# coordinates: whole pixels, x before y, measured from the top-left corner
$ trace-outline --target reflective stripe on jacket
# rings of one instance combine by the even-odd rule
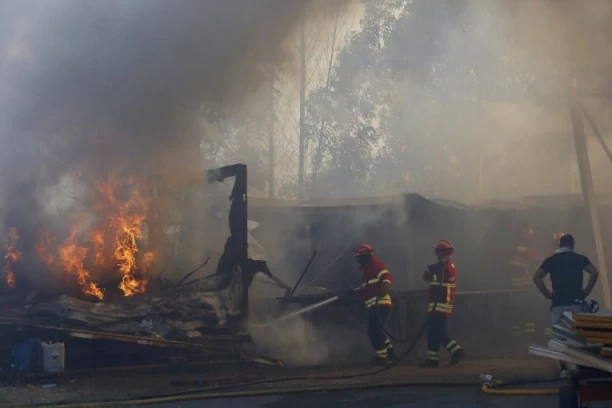
[[[361,266],[362,276],[361,295],[367,309],[376,305],[390,307],[392,303],[390,294],[381,297],[382,287],[382,283],[392,283],[393,279],[385,264],[381,260],[374,256],[369,263]]]
[[[424,279],[428,281],[430,286],[429,291],[429,299],[428,312],[433,312],[451,316],[453,310],[454,298],[456,287],[456,271],[453,262],[439,262],[428,267],[424,275]]]

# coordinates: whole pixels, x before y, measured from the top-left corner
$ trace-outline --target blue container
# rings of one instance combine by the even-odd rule
[[[24,343],[15,347],[12,349],[13,365],[13,369],[20,372],[28,374],[35,374],[42,373],[43,371],[42,342],[38,339],[29,339]]]

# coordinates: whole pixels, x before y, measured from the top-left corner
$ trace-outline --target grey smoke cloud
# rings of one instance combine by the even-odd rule
[[[18,224],[24,243],[32,241],[35,229],[60,224],[70,225],[70,213],[83,210],[79,205],[91,206],[91,188],[112,169],[144,177],[164,176],[163,183],[180,191],[180,180],[202,175],[205,167],[199,147],[205,129],[201,127],[203,112],[223,113],[239,106],[270,79],[273,71],[292,73],[294,46],[288,42],[302,18],[317,19],[326,17],[326,5],[320,2],[312,8],[313,0],[152,0],[132,1],[110,0],[99,2],[60,0],[0,0],[0,207],[6,224]]]
[[[5,122],[12,131],[25,134],[44,133],[43,139],[50,139],[49,130],[66,130],[75,126],[86,127],[103,126],[108,130],[105,139],[122,145],[113,151],[114,155],[142,153],[163,144],[176,145],[179,139],[193,136],[193,119],[203,105],[226,106],[249,94],[267,78],[273,64],[281,64],[286,56],[283,42],[302,12],[304,2],[300,0],[281,1],[267,0],[245,1],[180,0],[78,2],[62,0],[41,2],[3,1],[3,51],[2,78],[11,83],[1,86],[12,88],[11,99],[3,101]],[[75,131],[69,142],[71,151],[89,147],[93,139]]]
[[[285,44],[311,1],[297,0],[244,0],[226,1],[204,0],[170,0],[79,2],[64,0],[32,1],[0,0],[0,119],[4,189],[36,178],[41,179],[38,169],[45,163],[44,175],[59,177],[76,165],[91,167],[92,160],[109,165],[128,162],[131,167],[138,165],[180,167],[199,157],[193,151],[197,149],[202,131],[198,126],[203,110],[224,111],[238,104],[270,78],[273,70],[281,71],[291,69],[293,49]],[[308,9],[308,18],[325,17],[325,5]],[[160,157],[167,153],[172,163],[160,163]],[[181,157],[181,148],[189,151],[189,157]]]

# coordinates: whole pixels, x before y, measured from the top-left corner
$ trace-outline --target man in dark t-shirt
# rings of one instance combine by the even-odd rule
[[[552,300],[552,306],[551,310],[559,309],[579,305],[591,292],[597,280],[599,273],[587,257],[574,252],[574,246],[575,242],[574,237],[568,234],[562,236],[560,240],[560,248],[551,256],[544,261],[534,276],[534,282],[542,294],[548,299]],[[543,282],[543,278],[549,273],[552,285],[552,293]],[[590,274],[589,280],[586,288],[583,288],[583,270]]]
[[[574,252],[575,241],[572,235],[567,234],[560,237],[559,249],[551,256],[544,261],[533,277],[533,281],[544,296],[552,301],[551,312],[553,326],[559,322],[564,312],[569,311],[581,311],[581,304],[593,289],[598,277],[599,273],[587,257]],[[552,286],[552,292],[547,288],[543,280],[546,275],[550,275]],[[590,275],[587,285],[583,289],[583,274],[584,270]],[[567,375],[566,367],[562,365],[562,376]]]

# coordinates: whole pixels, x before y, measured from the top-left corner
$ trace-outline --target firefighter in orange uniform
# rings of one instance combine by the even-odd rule
[[[391,310],[392,302],[390,291],[393,279],[384,262],[377,258],[374,254],[373,248],[370,244],[362,243],[355,248],[354,255],[358,262],[362,273],[362,284],[359,290],[368,312],[368,335],[370,342],[376,353],[372,362],[374,364],[383,364],[397,359],[396,353],[390,340],[385,333],[383,326],[389,316]]]
[[[434,368],[439,366],[439,350],[441,343],[451,354],[450,366],[455,365],[465,357],[465,353],[458,343],[447,334],[447,319],[452,315],[454,296],[456,288],[456,273],[455,266],[452,261],[452,255],[454,251],[452,243],[447,240],[441,240],[435,245],[434,250],[439,262],[429,266],[423,274],[423,279],[430,283],[428,308],[429,316],[428,339],[428,357],[421,366],[427,368]]]

